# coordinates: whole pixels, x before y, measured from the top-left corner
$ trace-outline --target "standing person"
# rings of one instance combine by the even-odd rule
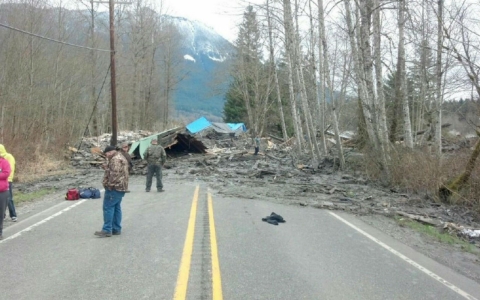
[[[122,217],[121,202],[126,190],[128,190],[128,180],[129,176],[128,169],[128,163],[124,156],[113,146],[107,146],[104,151],[107,158],[107,164],[102,182],[105,189],[103,205],[103,212],[104,224],[101,231],[96,231],[94,234],[100,237],[109,237],[113,235],[121,235],[121,223]]]
[[[163,192],[162,175],[162,168],[166,160],[166,153],[163,147],[159,145],[157,139],[152,139],[151,144],[143,154],[144,159],[147,160],[148,166],[146,185],[146,192],[150,192],[152,184],[152,178],[155,173],[156,176],[156,186],[158,192]]]
[[[17,220],[17,216],[13,200],[13,180],[15,169],[15,159],[13,155],[7,152],[3,144],[0,144],[0,156],[5,158],[9,163],[10,164],[11,172],[8,178],[9,186],[9,198],[7,203],[10,219],[14,222],[18,221]],[[6,211],[3,212],[5,212],[4,217],[6,217]]]
[[[255,151],[254,155],[258,155],[258,154],[260,147],[260,139],[258,135],[257,134],[254,140],[255,144]]]
[[[7,204],[9,197],[9,184],[8,179],[10,175],[11,171],[10,165],[8,161],[4,158],[4,156],[0,154],[0,211],[5,212],[7,205]],[[3,238],[3,225],[4,219],[0,217],[0,240],[4,239]]]
[[[129,149],[129,145],[127,142],[123,142],[125,143],[122,143],[120,150],[119,148],[120,153],[124,156],[128,163],[128,168],[130,174],[133,168],[133,165],[131,157],[129,153],[128,154]]]

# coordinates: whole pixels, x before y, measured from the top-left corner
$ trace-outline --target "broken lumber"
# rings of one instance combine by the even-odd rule
[[[281,138],[273,135],[272,134],[268,134],[269,137],[273,138],[273,139],[283,143],[284,141],[285,140]]]
[[[265,153],[266,158],[267,157],[281,162],[283,159],[275,157],[275,156]]]
[[[442,222],[438,220],[436,220],[418,215],[415,215],[400,211],[395,212],[399,215],[409,218],[413,220],[418,221],[427,225],[435,226],[439,226],[442,225]]]

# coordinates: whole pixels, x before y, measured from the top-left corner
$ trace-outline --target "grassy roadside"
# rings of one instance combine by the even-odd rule
[[[476,255],[480,257],[480,250],[476,246],[471,244],[467,241],[458,237],[445,233],[440,232],[437,228],[433,226],[427,225],[408,219],[398,217],[394,219],[399,225],[404,227],[408,227],[418,232],[423,235],[427,236],[436,240],[441,243],[452,245],[459,245],[461,249],[465,251]]]
[[[15,203],[17,204],[25,202],[29,202],[55,192],[57,190],[53,188],[45,188],[36,191],[27,193],[23,193],[19,191],[13,191],[13,198]]]

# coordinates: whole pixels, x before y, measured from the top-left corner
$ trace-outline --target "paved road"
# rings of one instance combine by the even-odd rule
[[[225,198],[210,192],[205,185],[193,183],[166,183],[166,193],[146,193],[139,181],[132,185],[122,204],[124,213],[122,235],[108,238],[96,238],[92,233],[102,227],[102,200],[64,201],[58,199],[58,204],[6,228],[4,232],[5,240],[0,242],[0,299],[223,299],[319,299],[480,299],[480,285],[423,256],[348,215],[305,207],[288,206],[259,201]],[[281,215],[288,221],[275,227],[260,220],[273,211]]]

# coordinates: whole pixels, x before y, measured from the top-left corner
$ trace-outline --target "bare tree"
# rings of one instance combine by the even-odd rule
[[[269,0],[267,0],[266,5],[267,22],[268,26],[269,46],[269,58],[271,66],[271,71],[273,72],[277,103],[279,111],[281,125],[283,138],[286,142],[288,139],[288,137],[283,109],[283,106],[281,96],[280,87],[278,77],[277,67],[275,61],[274,49],[272,31],[273,31],[272,24]]]
[[[404,34],[405,18],[405,0],[398,0],[399,7],[398,12],[398,20],[399,36],[397,64],[396,87],[396,97],[398,98],[397,102],[402,103],[403,110],[404,128],[404,137],[405,145],[409,148],[413,149],[413,140],[411,128],[410,111],[406,89],[406,77],[405,54],[405,38]]]
[[[436,153],[440,156],[442,152],[442,133],[441,128],[442,116],[442,112],[441,108],[443,100],[442,85],[442,62],[443,40],[443,12],[444,0],[438,0],[437,23],[438,21],[437,38],[437,46],[436,69],[436,96],[434,115],[432,124],[435,128],[434,132],[435,132]]]

